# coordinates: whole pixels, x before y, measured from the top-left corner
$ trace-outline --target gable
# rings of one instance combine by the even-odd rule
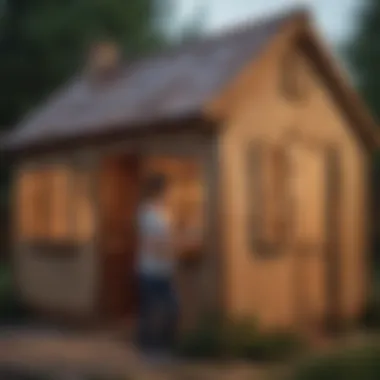
[[[338,231],[342,239],[341,246],[346,268],[350,268],[342,278],[342,287],[346,289],[342,295],[342,309],[352,315],[359,309],[364,289],[362,278],[364,271],[365,232],[368,206],[369,167],[370,163],[368,152],[376,138],[376,127],[365,123],[364,128],[370,128],[371,135],[364,134],[355,115],[351,115],[340,98],[348,95],[342,92],[342,82],[337,92],[327,80],[327,72],[315,64],[315,58],[298,43],[299,30],[278,37],[265,51],[259,61],[249,65],[238,81],[235,91],[225,93],[225,102],[218,105],[230,106],[228,112],[224,113],[223,128],[219,142],[222,197],[223,212],[232,216],[223,224],[223,230],[232,232],[223,236],[227,252],[225,256],[228,261],[226,265],[230,288],[225,301],[232,310],[250,310],[262,319],[289,321],[293,312],[291,307],[294,294],[293,286],[273,286],[272,276],[285,279],[284,284],[294,284],[287,280],[292,273],[292,245],[284,244],[284,250],[278,250],[274,260],[263,260],[251,258],[261,249],[257,242],[274,232],[269,243],[273,247],[282,235],[282,228],[276,230],[276,226],[289,226],[305,243],[314,245],[317,237],[319,245],[324,232],[328,227],[321,224],[321,211],[325,210],[324,204],[334,210],[332,199],[327,205],[324,200],[324,190],[330,187],[324,179],[334,176],[337,189],[334,198],[342,202],[339,212],[342,223]],[[283,92],[283,73],[290,67],[289,63],[284,64],[283,57],[294,59],[295,72],[305,79],[307,94],[298,98],[290,97]],[[272,206],[281,198],[276,191],[279,187],[289,217],[286,221],[282,218],[281,207],[275,209],[280,211],[274,214]],[[257,167],[250,166],[252,151],[258,143],[261,147],[261,159],[255,159]],[[247,289],[252,290],[259,307],[255,309],[252,300],[245,297]],[[286,151],[279,160],[275,160],[275,151]],[[246,225],[251,213],[257,224]],[[313,275],[309,284],[311,289],[316,289],[313,284],[317,284]],[[285,174],[288,183],[282,185],[280,174]],[[323,305],[317,293],[313,293],[319,306]],[[245,279],[253,279],[241,286],[242,272]],[[319,264],[314,274],[322,273],[323,269]],[[259,232],[259,237],[252,246],[252,238]],[[274,307],[277,311],[275,316],[270,314]],[[287,300],[279,306],[278,299]],[[272,162],[265,162],[272,155]],[[258,224],[264,233],[256,229]],[[255,293],[254,289],[265,289]],[[260,214],[254,214],[255,207]],[[223,106],[217,111],[224,111]]]
[[[337,63],[329,53],[310,26],[305,28],[305,34],[301,35],[300,42],[301,47],[312,63],[315,69],[319,74],[322,81],[329,90],[331,96],[344,114],[349,122],[350,126],[357,135],[369,149],[377,149],[380,145],[380,136],[377,122],[372,116],[369,110],[363,101],[353,88],[343,70],[339,68]]]
[[[307,17],[301,17],[285,29],[281,35],[276,36],[266,48],[265,53],[261,55],[260,59],[249,63],[235,80],[226,87],[224,92],[220,94],[208,104],[207,111],[217,118],[226,118],[244,103],[251,101],[260,102],[265,95],[259,91],[266,91],[267,87],[264,81],[272,81],[267,75],[274,75],[279,92],[285,90],[279,88],[287,84],[281,78],[285,78],[288,86],[291,80],[297,81],[303,66],[297,64],[296,54],[306,59],[329,94],[329,98],[342,114],[347,121],[347,125],[368,150],[373,150],[380,146],[380,135],[377,124],[362,100],[351,86],[343,71],[323,44]],[[295,71],[299,71],[295,78],[290,78]],[[280,71],[284,71],[287,75],[291,68],[291,73],[285,77]]]

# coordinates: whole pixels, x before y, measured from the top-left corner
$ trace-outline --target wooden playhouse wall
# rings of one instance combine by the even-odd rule
[[[46,155],[20,162],[14,174],[13,224],[13,263],[15,284],[23,300],[34,309],[50,313],[62,312],[68,316],[86,316],[92,311],[96,286],[96,261],[94,241],[95,226],[94,211],[94,193],[95,175],[92,157],[85,154],[73,155],[64,153],[60,155]],[[33,214],[46,212],[44,206],[49,198],[36,200],[35,196],[39,197],[38,186],[45,185],[39,179],[49,172],[49,180],[54,186],[50,189],[55,193],[52,199],[55,217],[47,220],[48,226],[41,217],[37,222]],[[76,195],[74,202],[67,197],[68,190],[74,190]],[[69,240],[73,243],[72,247],[65,245]],[[33,203],[39,202],[37,207],[32,207]]]
[[[81,151],[62,152],[59,156],[50,156],[46,155],[20,162],[14,173],[13,236],[13,257],[15,280],[23,298],[28,304],[39,311],[46,311],[71,316],[85,316],[96,317],[100,307],[101,273],[97,235],[99,231],[99,201],[96,197],[97,182],[99,178],[100,163],[103,158],[125,153],[152,156],[194,157],[198,159],[202,167],[205,195],[204,223],[205,237],[204,255],[197,279],[199,294],[187,296],[182,301],[185,313],[191,315],[196,304],[200,307],[210,307],[220,300],[217,259],[214,255],[217,238],[215,231],[216,199],[215,195],[217,191],[215,178],[217,159],[214,148],[215,140],[212,136],[196,133],[179,132],[161,134],[148,137],[135,137],[125,141],[117,142],[101,147],[81,147]],[[28,207],[28,196],[30,196],[30,187],[22,180],[29,171],[41,168],[55,161],[73,168],[81,163],[81,167],[86,169],[90,177],[91,185],[87,194],[93,206],[93,237],[79,250],[73,255],[67,256],[53,252],[40,253],[38,247],[34,247],[23,240],[21,234],[23,223],[20,219],[20,208]]]
[[[319,249],[301,259],[294,248],[297,243],[293,237],[274,257],[261,257],[250,245],[250,228],[247,224],[247,215],[250,205],[250,180],[247,168],[247,154],[249,145],[257,139],[286,146],[286,136],[296,133],[306,142],[303,150],[293,150],[299,157],[293,157],[294,166],[300,166],[299,179],[305,180],[300,192],[292,196],[304,197],[309,206],[307,217],[317,220],[321,209],[314,202],[322,201],[317,184],[306,181],[309,173],[320,170],[318,160],[313,160],[312,144],[331,143],[338,148],[340,159],[340,228],[338,235],[340,277],[338,281],[341,314],[348,320],[356,318],[361,311],[365,300],[368,276],[368,269],[366,260],[368,195],[368,162],[365,148],[352,130],[342,111],[334,102],[326,85],[303,53],[291,49],[298,73],[307,91],[305,99],[300,101],[283,96],[283,56],[289,53],[290,46],[285,37],[279,37],[275,43],[267,50],[260,61],[241,75],[240,92],[232,93],[230,101],[231,109],[227,126],[220,140],[221,188],[223,193],[221,202],[224,218],[222,222],[225,272],[225,306],[232,315],[256,315],[263,326],[294,326],[300,321],[301,313],[310,313],[312,318],[320,319],[326,316],[327,304],[326,294],[327,258],[321,244]],[[308,305],[301,305],[298,295],[301,289]],[[294,216],[290,208],[289,221]]]

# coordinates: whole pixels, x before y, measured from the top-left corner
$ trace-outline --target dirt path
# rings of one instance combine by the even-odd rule
[[[290,372],[297,363],[288,363],[284,365],[261,365],[243,362],[226,364],[177,362],[152,363],[141,357],[132,345],[104,336],[84,335],[62,333],[55,331],[13,331],[7,330],[0,334],[0,368],[14,368],[33,373],[40,372],[59,373],[70,372],[78,374],[96,375],[106,379],[145,379],[154,380],[163,379],[167,380],[176,379],[197,379],[201,380],[222,379],[256,380],[277,378]],[[360,336],[348,341],[343,341],[321,351],[326,352],[337,349],[341,345],[345,347],[368,343],[368,336]]]
[[[94,337],[88,336],[53,334],[38,332],[14,332],[0,335],[0,368],[14,368],[32,373],[58,373],[62,371],[83,374],[100,376],[106,379],[122,378],[135,379],[147,379],[151,380],[160,379],[224,379],[263,379],[269,371],[267,367],[243,363],[225,364],[217,364],[209,363],[199,364],[175,361],[151,362],[142,357],[133,346],[120,341],[112,340],[106,337]]]

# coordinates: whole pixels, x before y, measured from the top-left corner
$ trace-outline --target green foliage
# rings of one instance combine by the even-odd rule
[[[168,30],[173,21],[176,2],[172,0],[6,0],[0,0],[0,79],[2,95],[0,100],[0,133],[13,127],[24,115],[41,102],[54,90],[60,86],[83,67],[90,44],[96,40],[106,38],[117,42],[126,56],[133,59],[137,55],[159,49],[170,43]],[[193,22],[188,22],[183,33],[179,24],[174,32],[184,38],[194,37],[202,19],[198,16]],[[0,171],[0,188],[3,193],[8,191],[7,186],[9,182],[7,166],[3,165]]]
[[[373,292],[367,303],[364,313],[362,317],[361,324],[366,328],[373,330],[380,330],[380,300],[379,295],[375,292]]]
[[[372,287],[369,295],[367,301],[363,314],[362,314],[359,322],[364,328],[372,330],[380,330],[380,274],[377,261],[373,266],[374,270],[373,276]]]
[[[299,353],[305,346],[304,342],[296,335],[292,333],[279,331],[279,332],[266,333],[259,334],[250,342],[246,348],[245,356],[249,359],[260,361],[270,361],[287,359]]]
[[[223,322],[219,317],[208,316],[201,320],[197,327],[180,338],[177,349],[178,353],[183,356],[193,358],[216,358],[223,355],[224,345]]]
[[[223,321],[217,318],[207,318],[200,323],[197,328],[183,336],[178,347],[178,351],[180,355],[187,357],[202,359],[246,359],[254,361],[265,361],[280,360],[288,358],[297,353],[302,346],[300,340],[295,334],[288,332],[272,332],[268,333],[260,332],[257,325],[254,321],[247,319],[236,321]]]
[[[346,351],[320,358],[304,364],[297,369],[293,377],[293,380],[317,380],[321,379],[328,380],[335,380],[339,379],[350,380],[376,380],[380,378],[380,347],[367,347],[365,348]]]
[[[357,89],[358,89],[375,118],[379,121],[380,113],[380,73],[378,69],[380,62],[380,2],[377,0],[364,0],[360,2],[360,7],[356,13],[356,30],[353,36],[343,48],[344,54],[347,64],[355,79]],[[375,265],[379,265],[380,255],[380,221],[378,197],[380,186],[380,155],[377,151],[372,158],[372,202],[373,204],[371,217],[373,217],[371,227],[373,228],[372,235],[371,260]],[[374,315],[379,312],[374,310],[372,304],[372,311],[369,311],[368,319],[374,320]]]
[[[172,4],[171,0],[52,0],[9,0],[6,5],[2,19],[0,45],[0,77],[3,95],[0,104],[0,126],[11,126],[21,116],[74,73],[83,65],[84,56],[90,43],[99,38],[110,38],[119,43],[126,53],[131,56],[161,47],[166,41],[163,25],[171,16]]]
[[[15,323],[20,322],[30,317],[28,310],[23,306],[15,292],[11,277],[11,273],[8,266],[4,265],[0,267],[0,323]]]
[[[356,20],[358,25],[357,31],[345,48],[345,55],[349,65],[352,69],[357,80],[358,87],[371,109],[375,116],[380,117],[380,76],[377,68],[380,63],[380,51],[379,47],[380,42],[378,37],[380,32],[380,2],[376,0],[366,0],[362,2],[360,11],[358,11]]]

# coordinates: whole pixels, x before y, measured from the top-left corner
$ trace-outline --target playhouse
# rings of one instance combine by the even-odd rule
[[[354,321],[361,313],[366,299],[369,270],[366,256],[368,244],[370,152],[380,143],[375,123],[315,31],[307,12],[297,11],[259,21],[149,57],[122,63],[114,45],[103,43],[93,53],[91,69],[74,78],[22,121],[6,139],[2,147],[14,160],[14,234],[12,255],[18,288],[25,302],[38,312],[89,320],[112,321],[135,317],[138,301],[134,267],[136,240],[134,224],[141,182],[149,172],[163,171],[173,179],[171,188],[173,213],[202,226],[204,238],[192,256],[179,252],[178,283],[183,325],[191,325],[203,312],[216,311],[229,316],[255,316],[265,327],[306,326],[320,329],[329,321]]]

